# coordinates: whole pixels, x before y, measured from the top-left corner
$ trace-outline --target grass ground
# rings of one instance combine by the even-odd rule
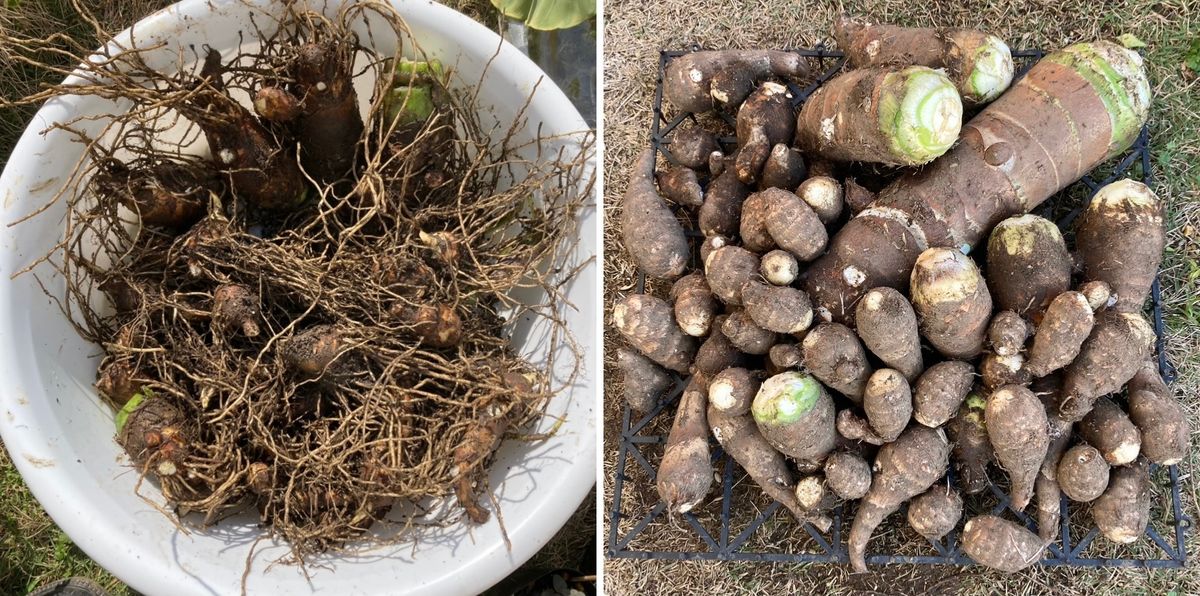
[[[28,490],[4,449],[0,445],[0,595],[23,595],[45,583],[77,575],[91,577],[116,596],[132,593],[127,587],[93,562],[73,544],[45,513]],[[90,27],[79,19],[68,0],[0,0],[0,28],[39,38],[57,32],[66,32],[92,46],[98,44]],[[523,570],[579,569],[581,557],[593,550],[595,531],[595,500],[593,495],[587,499],[559,533],[524,566]],[[162,0],[123,0],[119,2],[87,3],[107,30],[117,31],[171,2]],[[42,71],[17,64],[8,59],[4,48],[0,46],[0,96],[16,97],[33,92],[40,83],[56,82],[56,78]],[[35,110],[31,109],[0,109],[0,170]],[[494,29],[500,21],[488,0],[448,0],[442,2],[459,10]]]
[[[826,40],[833,17],[843,10],[901,24],[978,27],[1003,36],[1013,48],[1057,48],[1072,42],[1131,33],[1142,40],[1156,99],[1150,119],[1158,195],[1167,203],[1169,218],[1168,250],[1163,265],[1163,292],[1168,324],[1167,352],[1179,369],[1177,392],[1193,416],[1200,406],[1200,249],[1200,82],[1196,79],[1200,68],[1200,7],[1192,0],[1091,2],[1030,0],[1003,2],[933,0],[925,3],[905,0],[821,2],[786,0],[715,0],[701,4],[683,0],[608,0],[605,4],[605,262],[606,301],[634,286],[634,270],[616,236],[617,207],[633,157],[647,142],[659,50],[691,47],[809,47]],[[1180,570],[1038,568],[1008,576],[978,568],[896,566],[853,577],[844,566],[710,562],[664,562],[617,559],[605,561],[606,587],[610,594],[759,593],[898,594],[1200,594],[1200,575],[1193,566]],[[605,390],[605,503],[611,502],[620,407],[619,388],[613,380]],[[638,543],[639,549],[674,550],[698,547],[664,521],[656,536]],[[1182,466],[1186,513],[1196,517],[1196,448]],[[873,545],[903,549],[913,546],[912,534],[895,528],[879,533]],[[764,542],[778,540],[775,546],[795,544],[794,528],[776,528]],[[631,503],[657,498],[651,486],[635,490]],[[1187,542],[1193,560],[1200,551],[1200,539],[1193,530]],[[608,346],[621,342],[610,328],[605,328]],[[605,379],[617,379],[609,362]]]

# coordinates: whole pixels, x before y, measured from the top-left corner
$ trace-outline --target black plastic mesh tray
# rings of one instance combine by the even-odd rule
[[[688,380],[681,376],[653,410],[637,418],[627,406],[623,409],[606,547],[606,556],[641,559],[848,563],[843,524],[849,520],[854,505],[839,504],[831,514],[834,524],[826,534],[805,523],[804,534],[797,537],[797,522],[776,502],[769,503],[741,485],[753,484],[735,462],[713,441],[713,465],[721,480],[719,527],[712,528],[712,517],[699,518],[691,512],[669,521],[662,501],[645,510],[629,510],[622,499],[636,490],[640,496],[654,494],[655,467],[642,449],[658,449],[665,445],[671,413]],[[1146,557],[1102,556],[1088,553],[1098,533],[1083,507],[1061,496],[1061,521],[1058,539],[1050,545],[1040,565],[1170,568],[1183,567],[1186,560],[1185,534],[1192,520],[1182,512],[1180,472],[1174,465],[1165,468],[1171,484],[1162,485],[1160,466],[1151,466],[1152,477],[1159,487],[1154,496],[1151,527],[1132,547],[1100,549],[1107,553],[1150,552]],[[1065,230],[1100,186],[1123,177],[1136,177],[1153,187],[1148,131],[1145,127],[1127,154],[1102,176],[1096,170],[1046,202],[1037,212],[1056,221]],[[906,525],[902,510],[884,522],[870,546],[898,552],[867,551],[869,564],[903,563],[972,565],[958,546],[958,529],[926,546],[914,539],[880,538],[886,529]],[[666,63],[687,51],[661,52],[650,139],[658,154],[673,162],[665,136],[692,114],[682,113],[669,118],[663,112],[662,76]],[[799,106],[814,90],[841,70],[844,61],[840,52],[817,49],[794,51],[813,60],[819,74],[804,88],[789,84]],[[1175,381],[1176,371],[1166,359],[1163,347],[1163,316],[1158,280],[1152,287],[1152,316],[1157,338],[1155,349],[1160,372],[1168,383]],[[991,484],[989,493],[967,497],[964,516],[984,512],[1001,514],[1010,503],[1004,487]],[[674,534],[669,541],[696,547],[662,552],[636,546],[640,542],[653,542],[665,532]],[[1020,78],[1043,54],[1039,49],[1013,52]],[[1036,519],[1025,513],[1009,512],[1035,532]],[[645,277],[640,274],[636,291],[644,291]],[[779,542],[804,545],[802,549],[779,546]],[[712,502],[701,505],[700,510],[717,506]],[[779,540],[780,533],[791,534],[786,540]],[[1068,200],[1081,201],[1072,209]],[[953,466],[948,479],[954,485]]]

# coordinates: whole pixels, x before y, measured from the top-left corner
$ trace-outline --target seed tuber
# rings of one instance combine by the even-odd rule
[[[1036,325],[1052,299],[1069,289],[1072,261],[1058,227],[1052,221],[1030,214],[1004,219],[991,232],[987,247],[987,280],[998,309],[1013,311],[1030,319]]]
[[[786,86],[773,82],[765,82],[743,102],[737,112],[736,129],[738,144],[738,152],[735,163],[738,177],[745,185],[757,182],[774,146],[790,141],[795,132],[795,121],[791,95]]]
[[[800,333],[808,329],[812,322],[812,311],[806,294],[802,291],[791,287],[770,285],[755,281],[744,285],[742,292],[742,299],[746,312],[756,324],[764,329],[777,333],[791,334]]]
[[[631,346],[663,367],[681,373],[687,372],[696,353],[697,345],[695,338],[687,335],[676,324],[671,307],[661,299],[647,294],[633,294],[617,300],[613,307],[613,320],[616,328]]]
[[[987,286],[972,260],[957,250],[945,248],[932,248],[921,253],[912,271],[910,292],[913,306],[918,316],[920,333],[939,351],[948,358],[969,359],[979,354],[982,350],[992,309],[992,300]]]
[[[248,287],[237,284],[223,284],[215,289],[213,293],[212,321],[219,329],[240,329],[246,337],[256,337],[260,332],[258,321],[260,316],[259,299]]]
[[[281,345],[280,354],[288,367],[309,376],[316,376],[323,373],[345,349],[341,332],[334,325],[316,325],[297,333]]]
[[[1162,206],[1153,192],[1142,183],[1128,178],[1106,185],[1096,193],[1081,216],[1076,229],[1076,244],[1083,266],[1085,279],[1105,281],[1116,295],[1115,309],[1124,312],[1140,312],[1150,291],[1161,261],[1165,244]]]
[[[895,370],[883,368],[876,371],[870,376],[863,393],[863,407],[870,425],[875,432],[885,443],[893,441],[908,426],[913,410],[913,401],[909,385],[901,373]]]
[[[853,331],[843,325],[835,323],[822,323],[813,328],[806,336],[802,343],[805,367],[818,379],[827,386],[857,403],[861,403],[864,390],[868,380],[874,371],[867,359],[862,345]]]
[[[834,405],[826,390],[811,376],[798,372],[785,372],[767,379],[760,387],[753,401],[751,413],[764,438],[776,449],[783,454],[797,459],[818,462],[835,446]]]
[[[988,328],[988,340],[995,354],[999,356],[1013,356],[1021,353],[1028,338],[1031,330],[1028,324],[1016,312],[1009,310],[1002,310],[993,317]]]
[[[1033,393],[1021,386],[1007,385],[998,389],[988,398],[984,413],[986,430],[997,461],[1009,474],[1011,489],[1011,507],[1016,511],[1022,511],[1032,497],[1036,478],[1049,446],[1048,421],[1043,405]]]
[[[880,287],[867,292],[856,308],[856,330],[866,347],[887,365],[900,371],[910,382],[916,379],[923,369],[923,364],[917,318],[910,303],[902,294],[892,288]]]
[[[1092,309],[1084,295],[1075,291],[1069,291],[1061,294],[1053,299],[1036,329],[1026,368],[1034,377],[1041,377],[1070,364],[1078,356],[1080,349],[1094,327],[1094,317]]]
[[[786,143],[780,143],[775,145],[762,168],[758,182],[760,190],[773,187],[787,189],[794,188],[803,181],[806,174],[806,170],[803,158],[798,150],[792,148]],[[789,143],[791,138],[786,139]]]
[[[670,166],[656,173],[656,179],[661,195],[675,204],[693,207],[700,207],[703,203],[704,197],[699,178],[694,170],[679,166]]]
[[[1041,538],[1019,524],[991,515],[981,515],[968,520],[963,530],[962,543],[963,552],[978,564],[1009,573],[1013,573],[1031,566],[1039,561],[1046,545]]]
[[[715,137],[699,125],[684,123],[673,130],[666,148],[672,157],[682,166],[694,170],[703,170],[708,167],[710,155],[715,151],[719,151],[720,147]]]
[[[739,416],[749,413],[755,397],[762,383],[759,377],[754,373],[747,369],[739,367],[731,367],[722,371],[715,376],[708,387],[708,403],[709,407],[729,416]]]
[[[1113,466],[1123,465],[1134,461],[1141,451],[1141,434],[1129,417],[1119,406],[1109,399],[1103,397],[1097,399],[1092,409],[1076,426],[1081,438],[1098,449],[1108,463]]]
[[[691,510],[707,496],[713,480],[713,470],[709,454],[707,413],[707,398],[704,377],[693,376],[680,399],[661,463],[657,471],[656,482],[659,493],[669,512],[685,513]]]
[[[1091,510],[1094,521],[1101,534],[1113,542],[1120,544],[1127,544],[1135,541],[1144,534],[1149,521],[1150,500],[1148,463],[1143,459],[1138,459],[1133,463],[1113,469],[1106,490],[1093,502]]]
[[[1056,472],[1056,480],[1062,492],[1070,499],[1079,502],[1089,502],[1099,497],[1109,485],[1110,467],[1099,450],[1087,444],[1079,444],[1067,450],[1059,462]]]
[[[708,335],[713,319],[718,311],[719,306],[703,274],[699,272],[694,272],[677,280],[671,289],[670,296],[674,304],[674,316],[679,326],[686,334],[697,337]]]
[[[782,51],[760,50],[694,51],[667,62],[663,80],[663,92],[671,103],[681,110],[691,112],[704,112],[714,109],[717,101],[722,106],[737,106],[745,97],[730,96],[726,89],[742,87],[748,95],[750,89],[745,84],[725,85],[715,84],[714,77],[720,73],[738,75],[731,80],[755,81],[774,76],[788,78],[802,78],[808,75],[809,67],[807,60],[796,53]]]
[[[672,279],[680,277],[685,272],[690,252],[682,226],[656,191],[654,183],[654,149],[647,148],[640,155],[634,166],[628,187],[622,199],[621,230],[624,246],[637,265],[648,275],[655,278]]]
[[[824,251],[828,238],[828,234],[816,213],[796,195],[786,190],[772,188],[761,192],[769,201],[765,224],[768,232],[776,245],[792,254],[801,262],[811,261]]]
[[[633,350],[622,347],[617,350],[617,367],[621,372],[624,391],[624,398],[628,406],[637,413],[646,413],[653,409],[659,397],[671,385],[671,377],[665,370],[649,359]]]
[[[962,514],[963,502],[957,491],[944,485],[939,484],[912,499],[908,506],[907,517],[908,523],[917,533],[930,540],[937,541],[955,528]]]
[[[971,389],[974,379],[974,369],[969,363],[958,361],[944,361],[930,367],[917,379],[914,390],[914,419],[921,424],[933,428],[939,427],[948,421],[958,412]]]
[[[742,364],[746,356],[731,343],[721,330],[723,324],[726,319],[726,315],[720,315],[715,318],[709,335],[704,342],[700,345],[690,370],[694,374],[701,374],[710,378],[727,368],[738,366]]]

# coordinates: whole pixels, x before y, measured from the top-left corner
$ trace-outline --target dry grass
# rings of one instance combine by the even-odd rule
[[[1168,204],[1170,227],[1163,282],[1168,324],[1167,352],[1179,369],[1178,394],[1193,414],[1200,406],[1200,292],[1195,284],[1200,277],[1200,185],[1199,86],[1196,74],[1182,67],[1200,16],[1200,7],[1191,1],[1139,2],[1048,2],[919,2],[903,1],[818,3],[789,0],[713,1],[701,6],[681,0],[652,2],[610,0],[605,3],[605,261],[606,301],[634,285],[634,270],[616,236],[617,202],[625,187],[628,163],[647,142],[658,50],[700,45],[706,47],[802,47],[824,41],[835,13],[844,10],[902,24],[979,27],[1003,36],[1013,48],[1056,48],[1075,41],[1132,33],[1149,44],[1145,52],[1155,93],[1151,122],[1157,193]],[[1009,576],[979,568],[899,565],[853,577],[845,566],[722,562],[659,562],[616,559],[605,561],[606,587],[611,594],[680,593],[850,593],[1077,594],[1200,594],[1200,575],[1192,569],[1159,571],[1124,569],[1037,568]],[[620,410],[620,388],[610,362],[606,366],[605,435],[605,503],[611,503]],[[700,545],[689,531],[670,527],[684,522],[666,520],[649,529],[633,548],[683,551]],[[919,550],[921,541],[894,520],[872,540],[872,549]],[[803,546],[801,530],[782,522],[759,533],[757,551],[773,545]],[[638,470],[625,493],[626,511],[645,511],[658,497]],[[1197,485],[1190,473],[1197,463],[1195,455],[1182,464],[1185,511],[1194,517]],[[1143,540],[1131,549],[1122,550],[1095,543],[1087,555],[1144,556],[1152,552]],[[1200,542],[1193,531],[1187,548],[1195,558]],[[621,343],[610,327],[605,327],[608,346]],[[719,506],[708,505],[701,517],[709,522]],[[1156,526],[1167,523],[1165,512],[1155,510]],[[654,463],[660,452],[645,448],[647,458]]]

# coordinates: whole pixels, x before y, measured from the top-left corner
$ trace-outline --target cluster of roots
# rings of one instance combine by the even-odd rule
[[[88,64],[83,83],[46,90],[25,102],[72,94],[116,99],[131,109],[112,114],[99,135],[82,121],[57,124],[85,142],[88,155],[57,199],[68,204],[65,239],[46,259],[67,281],[61,304],[83,336],[105,349],[96,387],[120,410],[118,440],[147,480],[154,481],[180,518],[212,523],[234,513],[253,509],[273,535],[287,539],[297,557],[343,547],[381,520],[402,525],[391,540],[419,539],[415,514],[432,501],[458,503],[439,523],[486,521],[493,502],[483,473],[502,438],[536,440],[531,429],[562,382],[550,383],[553,358],[535,366],[518,356],[505,333],[513,320],[545,316],[555,342],[571,342],[558,318],[578,209],[592,181],[585,165],[589,142],[576,154],[544,155],[536,162],[518,158],[517,123],[497,133],[481,127],[473,93],[452,93],[438,69],[400,69],[395,58],[370,52],[373,41],[350,31],[369,14],[378,34],[406,40],[404,24],[384,3],[357,0],[331,20],[294,3],[262,33],[262,47],[230,57],[198,47],[178,74],[147,66],[148,50],[112,48]],[[411,115],[405,93],[420,83],[435,99],[433,113]],[[368,115],[359,115],[351,77],[375,77]],[[509,296],[517,288],[541,290],[546,297],[537,305],[521,304]],[[37,40],[6,39],[35,61]],[[38,279],[57,297],[59,287]]]

